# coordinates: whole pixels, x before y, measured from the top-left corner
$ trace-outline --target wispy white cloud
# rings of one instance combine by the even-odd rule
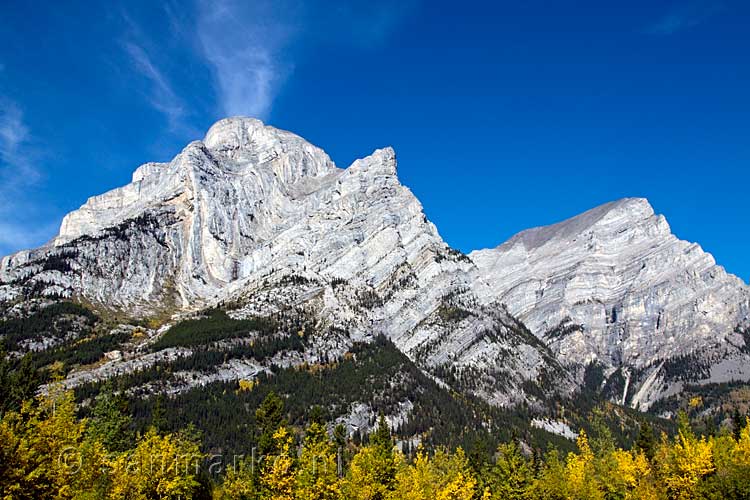
[[[154,42],[143,32],[139,24],[124,11],[120,14],[125,25],[125,34],[120,43],[133,69],[146,79],[149,85],[149,91],[147,98],[152,107],[164,115],[171,131],[184,128],[184,123],[186,104],[178,94],[167,74],[157,62],[153,55],[156,51]]]
[[[223,115],[248,115],[266,119],[271,112],[274,100],[283,84],[290,76],[299,57],[309,56],[311,50],[322,44],[340,44],[371,49],[382,44],[406,15],[413,10],[418,0],[384,0],[379,2],[340,0],[255,0],[251,2],[236,0],[198,0],[196,32],[203,55],[214,71],[220,108]]]
[[[653,35],[657,35],[668,36],[693,27],[702,23],[724,8],[724,4],[716,1],[706,0],[687,2],[675,7],[655,23],[646,28],[646,32]]]
[[[0,97],[0,254],[4,255],[13,251],[42,243],[54,234],[55,226],[50,224],[37,225],[29,223],[29,215],[34,211],[27,193],[43,176],[37,164],[39,154],[33,145],[30,130],[24,120],[22,109],[13,101],[4,97]]]
[[[29,131],[23,120],[23,114],[17,104],[10,100],[4,98],[0,100],[0,162],[4,168],[25,163],[18,154],[19,147],[28,139]]]
[[[185,105],[174,89],[169,79],[165,74],[155,63],[142,44],[135,40],[135,35],[131,35],[131,37],[123,41],[122,45],[134,69],[149,81],[151,90],[148,98],[151,105],[165,116],[171,130],[180,129],[185,113]]]
[[[198,0],[197,33],[199,44],[204,56],[214,70],[220,107],[224,115],[245,115],[267,118],[278,89],[292,70],[292,64],[285,59],[283,51],[297,31],[288,13],[295,11],[295,5],[288,2],[222,0],[218,1]]]
[[[9,254],[21,249],[33,248],[51,239],[56,233],[59,228],[59,224],[55,223],[49,223],[41,225],[24,222],[20,222],[8,221],[4,215],[0,214],[0,257]]]
[[[380,2],[332,0],[194,0],[192,12],[186,5],[167,0],[162,5],[168,36],[181,47],[191,47],[212,72],[218,116],[246,115],[268,120],[275,99],[283,85],[292,73],[297,59],[309,55],[310,49],[323,44],[345,44],[369,49],[383,43],[402,19],[412,10],[418,0],[384,0]],[[133,18],[122,13],[127,33],[122,45],[132,66],[151,83],[149,99],[152,106],[165,115],[173,131],[185,122],[189,102],[174,84],[174,71],[170,71],[162,52],[168,52],[169,48],[154,43]]]
[[[36,182],[41,174],[35,165],[36,154],[29,148],[30,132],[24,121],[22,109],[13,101],[4,97],[0,97],[0,180],[3,185],[3,193],[16,190],[22,186]]]

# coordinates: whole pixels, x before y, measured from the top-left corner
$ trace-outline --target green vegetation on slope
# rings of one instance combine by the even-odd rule
[[[206,344],[230,338],[239,337],[255,331],[260,332],[274,332],[277,328],[276,323],[270,319],[258,318],[239,320],[229,317],[225,311],[218,309],[210,309],[202,313],[200,317],[179,322],[168,330],[153,346],[154,352],[168,347],[185,347]]]

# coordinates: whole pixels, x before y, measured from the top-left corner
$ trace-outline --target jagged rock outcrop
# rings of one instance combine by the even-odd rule
[[[521,330],[505,310],[479,305],[470,289],[477,271],[471,260],[446,245],[412,193],[398,182],[394,150],[383,148],[343,169],[338,169],[324,152],[295,135],[243,117],[218,121],[202,140],[191,143],[169,164],[148,163],[135,170],[132,184],[89,199],[85,205],[65,217],[59,234],[50,245],[4,258],[0,267],[0,298],[11,300],[31,294],[72,296],[144,317],[164,309],[171,312],[195,310],[220,303],[233,303],[233,316],[266,315],[290,308],[302,308],[316,317],[320,326],[341,330],[356,339],[383,333],[427,369],[460,372],[463,368],[482,371],[485,381],[472,388],[500,404],[522,399],[520,384],[561,369],[543,346]],[[562,390],[570,390],[563,377]]]
[[[483,300],[503,303],[555,352],[566,364],[583,366],[597,361],[610,373],[620,369],[628,387],[623,387],[623,400],[645,407],[655,399],[679,390],[680,385],[669,379],[663,365],[683,358],[687,367],[704,366],[709,368],[694,380],[728,381],[720,372],[731,365],[735,379],[750,379],[750,361],[744,352],[747,347],[735,328],[747,321],[750,312],[748,287],[738,278],[728,274],[700,246],[680,240],[673,235],[665,218],[656,214],[645,199],[630,198],[606,204],[560,223],[521,232],[497,248],[472,252],[470,256],[481,272],[476,291]]]
[[[96,197],[65,217],[58,236],[45,246],[6,257],[0,262],[0,302],[11,303],[39,296],[72,297],[139,318],[166,313],[179,315],[221,304],[235,319],[298,310],[314,319],[319,333],[310,351],[295,358],[300,362],[313,362],[325,352],[342,354],[351,342],[384,334],[431,375],[502,405],[525,400],[540,400],[553,392],[570,393],[589,362],[601,362],[608,377],[617,372],[625,379],[624,400],[645,406],[679,387],[670,377],[676,369],[668,363],[697,355],[710,373],[703,379],[713,380],[729,373],[750,376],[744,337],[733,329],[748,319],[748,290],[740,280],[728,274],[697,246],[679,241],[645,200],[628,199],[603,206],[560,224],[523,232],[496,249],[464,255],[450,248],[425,216],[420,203],[397,179],[395,152],[385,147],[341,170],[321,150],[295,135],[247,118],[231,118],[215,123],[203,140],[191,143],[169,163],[148,163],[135,170],[131,184]]]

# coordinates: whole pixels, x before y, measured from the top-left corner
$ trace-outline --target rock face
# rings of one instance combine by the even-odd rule
[[[169,164],[147,163],[136,170],[131,184],[88,200],[84,206],[65,217],[59,235],[47,246],[4,258],[0,267],[0,298],[7,301],[38,294],[76,297],[143,316],[164,310],[174,312],[195,310],[219,303],[233,303],[233,316],[266,315],[291,308],[303,309],[317,318],[319,328],[345,332],[355,340],[383,333],[428,370],[482,370],[484,379],[474,390],[503,405],[524,398],[519,385],[561,370],[544,345],[525,332],[503,308],[479,305],[470,288],[478,271],[470,259],[447,246],[424,214],[420,202],[397,180],[395,152],[390,148],[382,149],[342,170],[336,167],[324,152],[295,135],[243,117],[218,121],[202,140],[191,143]],[[338,337],[325,348],[339,351],[344,340]],[[562,390],[570,390],[563,377]]]
[[[558,224],[523,231],[496,249],[471,252],[470,256],[480,270],[477,292],[483,300],[503,303],[555,352],[558,358],[573,366],[599,362],[609,374],[621,368],[628,387],[623,387],[623,400],[645,407],[656,398],[679,390],[679,385],[665,379],[664,364],[677,359],[689,359],[688,365],[706,365],[714,367],[717,359],[731,358],[740,370],[735,373],[737,379],[750,378],[750,364],[744,350],[747,346],[734,328],[747,322],[750,310],[748,289],[742,281],[715,264],[714,259],[697,245],[676,239],[663,215],[656,215],[646,199],[623,199],[596,208]],[[719,379],[719,374],[709,370],[703,380]]]
[[[588,363],[598,361],[610,376],[618,370],[628,381],[623,391],[628,402],[647,404],[677,387],[661,374],[669,361],[698,352],[711,369],[749,372],[743,336],[733,331],[748,315],[748,290],[740,280],[727,274],[697,246],[676,240],[663,217],[656,216],[645,200],[624,200],[599,207],[569,221],[521,233],[498,248],[464,255],[446,245],[412,193],[397,180],[395,151],[384,148],[342,170],[321,150],[297,136],[248,118],[229,118],[213,125],[203,140],[191,143],[169,163],[148,163],[135,170],[131,184],[96,197],[65,217],[58,236],[46,246],[5,257],[0,264],[0,302],[10,303],[34,296],[75,297],[132,315],[181,314],[222,303],[233,317],[264,316],[295,308],[315,317],[319,350],[344,351],[348,342],[383,333],[427,372],[501,405],[538,399],[552,391],[570,393]]]

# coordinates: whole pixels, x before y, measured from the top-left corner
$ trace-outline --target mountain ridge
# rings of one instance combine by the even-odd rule
[[[191,142],[169,163],[145,163],[135,170],[130,184],[93,198],[64,218],[59,235],[49,245],[4,257],[0,263],[0,303],[10,304],[47,297],[77,298],[138,317],[169,313],[171,324],[202,309],[232,304],[229,315],[237,319],[288,314],[309,318],[319,335],[294,362],[316,362],[325,350],[341,354],[353,343],[383,334],[430,375],[461,382],[465,389],[497,405],[542,404],[556,393],[569,394],[582,384],[586,367],[599,362],[608,378],[619,373],[624,380],[622,403],[646,404],[679,391],[679,383],[660,372],[666,362],[702,349],[701,357],[714,368],[727,360],[739,365],[741,378],[750,378],[750,369],[743,339],[733,329],[747,320],[749,290],[697,246],[677,239],[644,198],[616,200],[557,224],[523,231],[494,249],[474,251],[467,256],[450,248],[427,218],[419,200],[398,179],[395,151],[387,146],[341,170],[326,153],[295,134],[270,127],[255,119],[236,117],[214,123],[202,141]]]

